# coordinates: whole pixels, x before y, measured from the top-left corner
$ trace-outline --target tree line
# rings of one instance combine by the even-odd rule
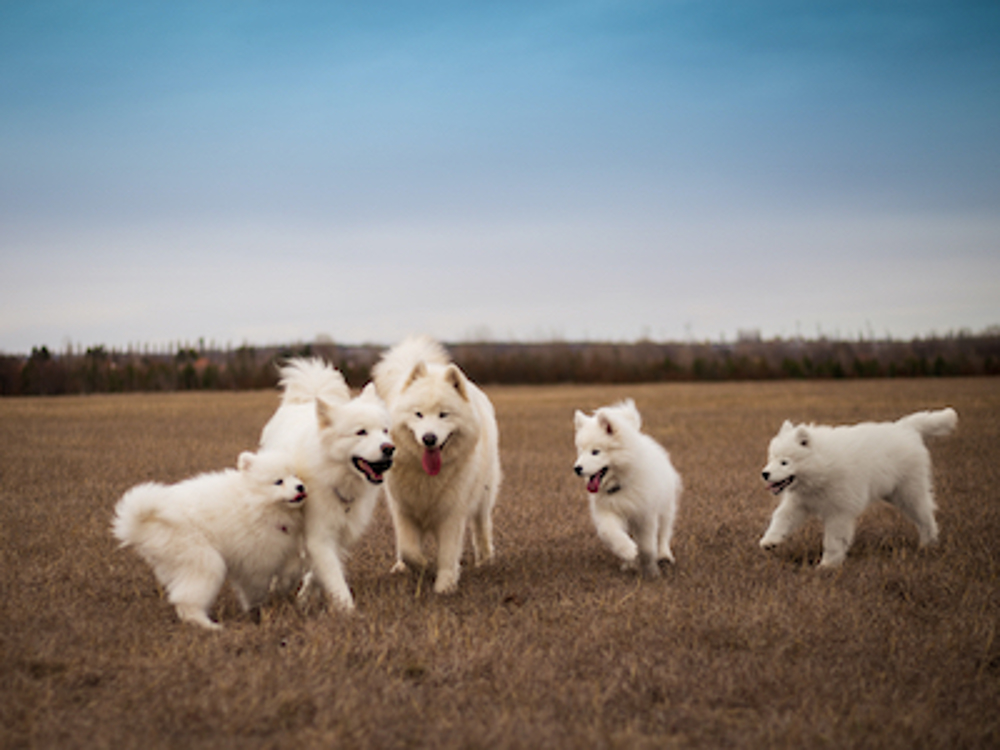
[[[760,339],[751,335],[732,343],[658,343],[646,341],[631,343],[460,343],[447,346],[455,360],[476,383],[487,384],[628,383],[642,382],[774,379],[981,376],[1000,375],[1000,326],[975,334],[967,333],[903,340]],[[54,353],[44,346],[33,349],[30,355],[0,355],[0,396],[196,390],[244,390],[276,387],[280,363],[293,356],[320,356],[339,368],[354,388],[365,384],[384,347],[372,345],[351,346],[320,342],[279,347],[242,346],[235,349],[210,349],[179,346],[173,351],[150,354],[94,347],[82,351]]]

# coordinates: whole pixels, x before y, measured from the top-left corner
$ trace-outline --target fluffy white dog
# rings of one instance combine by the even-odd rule
[[[935,542],[938,536],[932,488],[930,455],[923,441],[924,436],[946,435],[956,427],[958,416],[953,409],[919,412],[890,423],[865,423],[849,426],[794,425],[787,420],[770,443],[768,462],[761,474],[772,494],[784,494],[759,545],[767,550],[782,542],[811,516],[818,516],[824,523],[823,553],[820,567],[834,567],[842,563],[853,540],[857,518],[873,501],[884,500],[894,505],[917,526],[921,545]]]
[[[292,455],[296,472],[304,481],[310,497],[305,509],[305,545],[310,569],[301,593],[305,594],[314,575],[336,605],[345,610],[354,609],[354,600],[345,578],[344,564],[347,554],[369,524],[376,504],[379,488],[392,464],[394,446],[391,440],[389,414],[371,383],[353,400],[341,373],[318,358],[291,360],[281,371],[282,403],[262,431],[261,444],[264,448],[280,449]]]
[[[659,576],[659,560],[674,562],[671,543],[682,483],[665,449],[651,437],[641,432],[641,417],[632,400],[628,399],[618,404],[599,408],[591,417],[578,410],[575,414],[575,441],[578,454],[575,466],[576,475],[586,478],[591,515],[600,539],[623,563],[624,568],[638,568],[651,577]]]
[[[392,436],[398,449],[393,470],[387,479],[387,496],[396,534],[397,554],[396,572],[405,571],[408,565],[421,569],[428,565],[423,546],[425,536],[431,536],[437,545],[435,592],[443,594],[457,590],[466,527],[470,522],[476,565],[489,561],[493,557],[492,514],[501,481],[497,424],[490,399],[452,362],[442,346],[428,337],[413,337],[388,350],[373,371],[373,378],[392,415]]]
[[[124,546],[132,546],[151,567],[181,619],[213,630],[221,627],[207,615],[228,575],[244,611],[264,601],[275,579],[298,581],[303,522],[302,508],[306,495],[302,481],[293,473],[291,461],[285,454],[268,451],[256,454],[244,453],[239,456],[237,469],[202,474],[176,484],[147,483],[136,486],[123,495],[116,507],[112,531]]]

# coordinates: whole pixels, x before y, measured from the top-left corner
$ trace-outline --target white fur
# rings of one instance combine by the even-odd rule
[[[372,372],[375,383],[392,414],[392,436],[398,448],[395,465],[387,480],[387,496],[396,534],[397,554],[396,572],[405,571],[408,565],[423,569],[428,563],[423,547],[425,535],[433,538],[437,547],[435,591],[443,594],[457,590],[466,527],[470,522],[476,564],[483,564],[493,558],[492,515],[501,479],[497,424],[490,399],[453,364],[442,346],[428,337],[413,337],[388,350]]]
[[[670,545],[682,484],[666,450],[651,437],[641,432],[641,419],[633,401],[628,399],[618,404],[600,408],[591,417],[577,410],[574,417],[576,446],[578,453],[575,468],[577,475],[587,478],[590,510],[599,538],[628,568],[640,567],[649,577],[659,576],[659,560],[675,561]]]
[[[842,563],[853,540],[857,517],[874,501],[885,500],[899,508],[918,528],[921,546],[937,541],[938,533],[932,488],[930,456],[922,436],[946,435],[954,429],[958,418],[955,410],[949,408],[933,412],[919,412],[890,423],[865,423],[849,426],[794,425],[787,420],[770,443],[768,462],[761,475],[773,494],[784,494],[759,545],[766,549],[781,543],[811,516],[818,516],[824,522],[824,538],[820,567],[834,567]]]
[[[311,499],[305,508],[305,543],[310,569],[302,593],[306,593],[314,575],[336,605],[345,610],[354,609],[354,599],[346,581],[344,566],[346,556],[367,527],[371,519],[384,473],[389,469],[394,448],[389,433],[390,424],[388,412],[371,383],[353,400],[340,372],[319,359],[292,359],[281,371],[284,392],[281,405],[262,431],[261,446],[287,451],[294,457],[296,471],[305,483]]]
[[[298,580],[302,541],[304,486],[294,473],[288,456],[270,451],[257,454],[244,453],[239,456],[238,469],[202,474],[176,484],[145,483],[130,489],[117,504],[111,532],[126,546],[131,546],[150,564],[181,619],[213,630],[221,627],[207,615],[228,575],[244,611],[263,602],[273,582],[286,585]]]

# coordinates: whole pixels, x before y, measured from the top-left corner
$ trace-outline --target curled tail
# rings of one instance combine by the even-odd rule
[[[350,391],[342,374],[319,357],[312,358],[295,358],[290,360],[280,370],[280,384],[283,389],[282,403],[310,403],[320,397],[334,405],[345,402],[351,399]]]
[[[451,361],[449,354],[440,343],[426,335],[410,336],[387,351],[372,370],[372,376],[379,394],[384,400],[401,387],[403,382],[408,378],[418,363],[448,365]]]
[[[132,487],[117,503],[111,529],[113,534],[121,543],[121,547],[139,545],[147,537],[152,524],[160,519],[158,503],[165,485],[151,482]]]
[[[896,424],[915,430],[923,436],[941,436],[949,434],[955,429],[958,421],[957,411],[949,407],[939,411],[923,411],[915,413],[897,420]]]

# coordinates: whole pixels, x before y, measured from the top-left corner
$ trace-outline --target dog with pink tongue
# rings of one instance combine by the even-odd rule
[[[391,412],[391,435],[396,448],[393,470],[386,475],[386,495],[396,534],[397,560],[392,571],[423,570],[429,566],[424,542],[432,541],[437,555],[434,591],[443,595],[457,590],[466,529],[470,525],[475,565],[485,564],[493,558],[492,515],[501,480],[497,424],[493,407],[485,393],[469,380],[438,342],[426,336],[408,338],[385,353],[373,370],[373,382]]]

